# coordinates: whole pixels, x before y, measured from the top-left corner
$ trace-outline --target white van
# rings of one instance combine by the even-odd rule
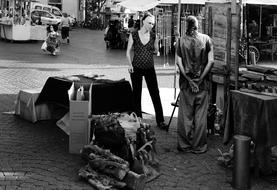
[[[40,21],[42,25],[59,25],[61,21],[61,18],[56,17],[56,16],[48,11],[44,10],[36,10],[38,9],[31,11],[31,19],[33,23],[35,23],[39,24],[39,20]]]
[[[39,3],[32,3],[31,8],[33,10],[44,10],[49,12],[55,15],[56,17],[60,18],[62,17],[62,13],[59,8],[55,7],[56,6],[47,5]]]
[[[32,12],[34,10],[42,10],[47,11],[51,13],[57,17],[59,20],[63,16],[61,10],[58,8],[54,6],[38,3],[33,3],[31,4],[31,8]],[[76,19],[70,16],[69,15],[70,22],[72,27],[75,24],[76,20]]]

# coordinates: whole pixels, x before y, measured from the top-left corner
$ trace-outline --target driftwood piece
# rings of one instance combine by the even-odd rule
[[[249,74],[251,73],[247,74],[243,74],[242,77],[246,78],[252,81],[263,81],[264,79],[264,77],[259,75],[253,74]]]
[[[101,172],[102,173],[110,175],[120,180],[122,180],[125,176],[126,174],[129,170],[129,168],[119,163],[112,161],[105,160],[101,158],[96,158],[94,159],[89,161],[89,164],[91,168]]]
[[[122,181],[126,183],[128,188],[132,190],[143,190],[145,186],[146,182],[146,176],[143,174],[138,174],[134,172],[131,171],[129,171]]]
[[[249,70],[243,70],[239,72],[241,75],[246,74],[251,74],[263,77],[266,75],[263,73],[257,72]]]
[[[81,152],[82,157],[88,161],[94,158],[89,155],[92,153],[95,155],[97,155],[104,159],[111,161],[113,161],[121,164],[127,167],[129,167],[129,163],[123,159],[113,154],[108,150],[103,149],[99,147],[96,145],[88,144],[90,145],[85,145]]]
[[[266,75],[266,79],[270,81],[277,82],[277,76],[275,75]]]
[[[84,169],[80,169],[79,172],[79,177],[80,177],[88,181],[90,185],[91,185],[96,188],[100,190],[108,190],[112,188],[112,186],[110,185],[104,185],[103,182],[105,183],[103,180],[102,182],[100,178],[99,180],[99,176],[97,176],[93,174],[92,174]]]
[[[96,185],[101,188],[104,189],[118,188],[122,188],[126,187],[126,183],[119,181],[114,178],[111,177],[104,174],[99,173],[93,170],[88,165],[79,170],[79,176],[82,178],[87,180],[90,184],[95,185]]]
[[[268,67],[257,65],[247,65],[246,68],[251,71],[262,73],[267,74],[273,74],[274,71],[276,71],[276,69]]]

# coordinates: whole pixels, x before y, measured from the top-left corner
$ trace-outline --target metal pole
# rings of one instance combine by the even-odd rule
[[[175,39],[176,43],[177,43],[180,36],[180,24],[181,8],[181,0],[178,0],[178,8],[177,23],[177,30],[175,35]],[[175,47],[175,65],[174,80],[174,99],[176,99],[176,89],[177,91],[176,87],[177,71],[177,52]],[[175,46],[176,48],[176,45]]]
[[[260,5],[260,9],[259,22],[259,39],[261,39],[261,32],[262,18],[262,5]]]
[[[241,135],[235,135],[234,138],[234,164],[233,173],[232,184],[235,189],[241,189],[246,190],[244,189],[249,189],[250,185],[250,176],[249,178],[250,170],[250,160],[250,144],[251,138],[247,136]]]
[[[239,41],[241,38],[241,25],[242,25],[244,29],[244,24],[241,23],[244,23],[243,14],[243,9],[242,0],[240,0],[239,3],[238,21],[237,28],[236,45],[236,49],[237,53],[240,45],[239,43],[241,42]],[[236,59],[235,76],[235,88],[237,91],[238,87],[238,83],[239,67],[239,56],[240,55],[236,54]]]

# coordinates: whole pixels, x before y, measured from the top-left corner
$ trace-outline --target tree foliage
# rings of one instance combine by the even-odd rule
[[[97,12],[97,14],[99,14],[102,8],[106,2],[108,0],[86,0],[86,7],[87,11]]]

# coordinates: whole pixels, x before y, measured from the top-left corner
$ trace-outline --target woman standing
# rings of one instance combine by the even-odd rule
[[[134,108],[136,113],[138,117],[142,117],[141,104],[142,82],[144,76],[155,110],[157,126],[162,129],[166,130],[167,127],[164,121],[163,111],[160,98],[158,84],[155,70],[154,66],[154,62],[153,53],[158,51],[158,42],[155,35],[152,31],[154,24],[155,20],[153,15],[147,13],[143,16],[142,21],[143,25],[138,31],[134,31],[130,34],[129,38],[128,43],[126,54],[127,59],[130,65],[128,69],[131,77],[133,92]],[[131,52],[132,46],[134,49],[134,56],[131,60]]]
[[[67,43],[69,43],[70,42],[69,37],[70,23],[70,19],[68,17],[67,13],[63,13],[63,17],[62,17],[60,25],[61,25],[61,30],[62,40],[65,41],[63,40],[67,39]]]

